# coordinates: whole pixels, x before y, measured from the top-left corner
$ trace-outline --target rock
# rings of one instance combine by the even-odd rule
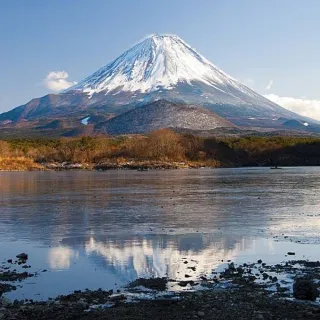
[[[178,285],[182,287],[186,287],[189,283],[191,286],[194,285],[194,281],[192,280],[190,281],[182,281],[178,282]]]
[[[206,314],[202,311],[198,311],[198,316],[200,317],[204,317],[205,315]]]
[[[262,260],[260,259],[256,262],[259,264],[263,263],[262,262]]]
[[[191,269],[192,271],[196,271],[196,267],[189,267],[186,269]]]
[[[12,290],[14,290],[17,288],[14,286],[9,284],[1,283],[0,284],[0,297],[1,297],[3,293],[8,292]],[[0,301],[0,307],[2,304],[2,298]]]
[[[4,314],[6,310],[7,309],[1,308],[0,309],[0,320],[4,319]]]
[[[312,280],[303,279],[299,278],[301,279],[296,279],[296,280],[293,286],[293,294],[296,299],[303,300],[308,300],[315,301],[318,296],[318,293],[316,285],[314,284]]]
[[[129,287],[135,288],[134,287],[142,286],[149,289],[159,291],[165,291],[167,287],[168,278],[149,278],[147,279],[143,278],[139,278],[129,284]]]
[[[295,252],[288,252],[287,255],[295,255]]]
[[[28,254],[24,253],[21,253],[16,256],[19,260],[24,260],[24,261],[28,260]]]
[[[4,297],[1,297],[0,300],[0,305],[4,307],[6,307],[10,305],[11,303],[11,302],[8,298]]]
[[[110,299],[110,301],[117,302],[123,301],[127,299],[125,295],[121,294],[120,295],[116,295],[112,296],[108,299]]]
[[[243,274],[244,273],[244,269],[240,267],[239,268],[238,266],[237,271],[239,274]]]
[[[229,269],[231,270],[235,270],[235,266],[233,262],[231,262],[228,266]]]
[[[81,298],[80,300],[79,298],[78,305],[79,307],[83,309],[88,309],[89,307],[89,305],[85,299]]]
[[[263,314],[259,313],[257,313],[256,319],[259,320],[257,319],[262,320],[264,319],[264,318]]]
[[[16,299],[13,301],[13,305],[15,306],[19,306],[20,305],[20,301]]]
[[[248,280],[252,282],[254,282],[257,278],[254,276],[252,275],[248,277]]]

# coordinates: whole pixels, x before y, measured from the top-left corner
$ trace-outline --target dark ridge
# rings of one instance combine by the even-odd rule
[[[96,126],[97,129],[108,134],[114,135],[119,134],[145,133],[160,129],[168,128],[173,129],[204,130],[211,130],[222,127],[229,128],[235,127],[232,123],[226,120],[209,110],[197,105],[193,105],[173,103],[164,100],[160,100],[131,110],[113,118]]]

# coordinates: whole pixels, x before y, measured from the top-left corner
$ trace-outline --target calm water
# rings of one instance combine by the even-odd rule
[[[22,287],[7,296],[11,298],[29,298],[44,299],[77,289],[120,288],[137,277],[166,276],[176,279],[183,279],[186,273],[195,278],[223,267],[228,259],[238,262],[254,262],[260,258],[269,263],[276,263],[289,259],[285,254],[289,251],[297,252],[295,258],[307,258],[320,260],[320,168],[288,168],[281,170],[271,170],[267,168],[219,169],[157,171],[53,172],[0,173],[0,262],[13,258],[20,252],[27,252],[30,257],[31,271],[49,270],[25,281]],[[197,264],[197,272],[190,271],[183,262],[185,257]]]

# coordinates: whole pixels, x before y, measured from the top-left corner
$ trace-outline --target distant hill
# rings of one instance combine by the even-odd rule
[[[195,105],[191,105],[172,103],[161,100],[144,106],[138,107],[113,118],[96,126],[96,128],[102,132],[115,135],[120,134],[145,133],[157,130],[163,128],[197,130],[212,130],[220,127],[229,128],[234,128],[233,124],[212,112],[202,107]]]

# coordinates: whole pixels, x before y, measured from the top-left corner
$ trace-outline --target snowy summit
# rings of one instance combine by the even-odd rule
[[[124,53],[119,57],[79,83],[64,92],[69,92],[75,90],[80,90],[90,95],[104,91],[108,93],[112,91],[139,91],[143,93],[151,92],[162,88],[170,90],[179,83],[184,83],[191,84],[195,81],[200,82],[222,91],[220,87],[227,84],[238,87],[240,89],[247,91],[246,88],[219,69],[176,35],[161,35],[155,34],[150,36]]]

